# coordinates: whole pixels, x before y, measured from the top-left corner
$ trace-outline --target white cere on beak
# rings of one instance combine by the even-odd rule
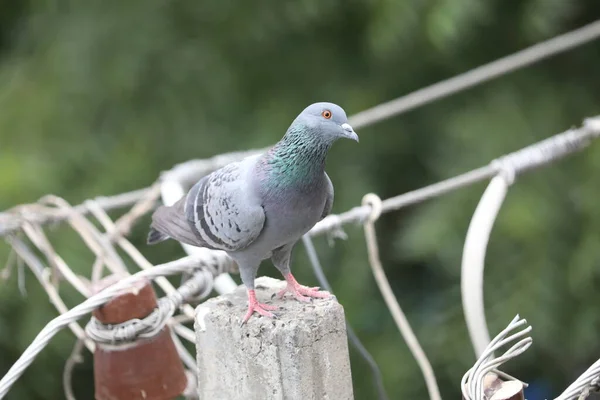
[[[354,132],[352,127],[347,123],[345,123],[341,125],[344,130],[348,132]]]
[[[349,123],[345,123],[340,126],[343,128],[346,133],[346,137],[350,139],[354,140],[357,142],[359,141],[358,136],[354,131],[351,125],[347,124]]]

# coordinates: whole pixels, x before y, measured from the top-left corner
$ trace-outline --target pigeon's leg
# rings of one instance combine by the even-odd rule
[[[254,282],[258,268],[258,262],[254,265],[250,265],[238,262],[241,277],[243,282],[247,289],[248,299],[248,310],[243,319],[242,324],[246,323],[252,315],[255,312],[263,316],[272,318],[276,317],[271,311],[278,309],[278,307],[266,304],[259,303],[256,297],[254,285]]]
[[[273,251],[271,259],[276,268],[282,273],[287,283],[286,288],[278,292],[277,295],[280,299],[283,298],[286,293],[289,292],[298,300],[304,302],[309,302],[313,298],[327,298],[330,296],[328,293],[319,291],[319,287],[307,287],[298,283],[292,274],[290,268],[290,261],[292,249],[295,243],[293,243],[281,247]]]

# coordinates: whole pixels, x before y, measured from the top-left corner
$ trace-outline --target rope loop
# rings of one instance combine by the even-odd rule
[[[596,117],[592,118],[586,118],[584,121],[584,126],[587,130],[591,131],[593,137],[599,137],[600,135],[600,117]]]
[[[371,207],[370,213],[366,218],[363,224],[369,261],[370,266],[376,282],[387,306],[400,332],[421,370],[425,380],[430,400],[441,400],[441,397],[434,373],[430,363],[420,345],[394,294],[384,271],[379,255],[379,251],[377,242],[376,231],[374,224],[382,212],[382,201],[375,193],[369,193],[364,196],[362,200],[362,205]]]
[[[132,319],[119,324],[104,324],[92,316],[85,329],[86,334],[93,340],[98,343],[109,344],[118,344],[132,342],[140,338],[150,338],[160,333],[169,320],[175,313],[178,307],[191,299],[200,299],[209,295],[213,285],[213,280],[212,273],[207,269],[200,269],[177,290],[158,300],[158,305],[149,315],[141,319]]]
[[[219,272],[214,268],[204,268],[195,272],[194,275],[188,277],[184,282],[179,289],[185,299],[189,302],[199,302],[210,295],[214,287],[214,278]],[[213,258],[216,265],[217,259]],[[180,306],[183,301],[178,306]]]
[[[503,156],[503,158],[496,159],[491,162],[491,166],[505,179],[508,186],[512,185],[514,183],[516,176],[516,169],[513,163],[507,158]]]
[[[373,193],[368,193],[363,197],[362,202],[362,206],[369,206],[371,209],[369,214],[366,219],[369,223],[373,223],[377,221],[381,214],[383,208],[382,201],[379,196]]]

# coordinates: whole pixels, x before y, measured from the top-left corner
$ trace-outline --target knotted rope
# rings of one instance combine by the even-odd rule
[[[410,351],[417,362],[423,374],[431,400],[441,400],[441,396],[439,390],[433,370],[412,329],[400,306],[395,297],[387,279],[380,260],[375,228],[374,225],[381,214],[382,210],[382,201],[377,195],[370,193],[363,197],[362,202],[363,206],[369,206],[371,211],[363,223],[370,265],[374,276],[380,291],[393,318]]]
[[[204,298],[212,291],[213,285],[213,273],[207,269],[201,269],[194,273],[193,277],[187,281],[175,291],[160,299],[156,308],[146,317],[142,319],[132,319],[119,324],[104,324],[92,316],[85,329],[86,335],[97,343],[112,344],[117,344],[134,341],[139,338],[149,338],[153,337],[163,330],[169,319],[174,315],[176,311],[184,302],[192,297]]]

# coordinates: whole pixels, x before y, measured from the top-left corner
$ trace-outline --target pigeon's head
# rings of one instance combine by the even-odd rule
[[[310,105],[300,113],[292,125],[299,125],[305,127],[310,134],[317,135],[328,142],[332,142],[340,138],[352,139],[358,143],[359,139],[357,135],[349,124],[345,111],[339,106],[335,104],[326,102],[318,102]]]

